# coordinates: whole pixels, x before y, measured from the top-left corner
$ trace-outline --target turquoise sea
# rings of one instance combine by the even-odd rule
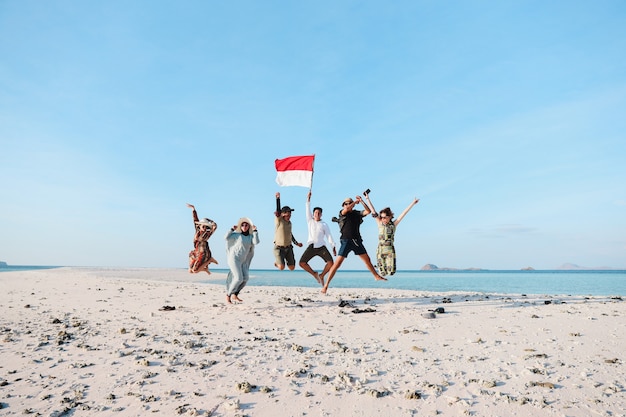
[[[626,270],[553,270],[531,271],[509,270],[449,271],[399,271],[394,275],[389,277],[387,282],[375,281],[369,271],[353,270],[339,270],[331,283],[331,288],[383,288],[435,292],[462,292],[516,294],[598,296],[626,296]],[[252,269],[249,286],[320,287],[314,278],[302,270],[287,271]],[[0,272],[57,268],[60,266],[9,266],[0,267]],[[217,279],[206,279],[207,284],[223,284],[225,280]],[[229,270],[212,268],[213,272],[226,274]]]
[[[577,270],[531,271],[498,271],[494,270],[468,271],[400,271],[389,277],[387,282],[376,281],[368,271],[359,271],[339,270],[331,282],[331,288],[384,288],[436,292],[470,292],[485,293],[559,295],[626,296],[626,270],[605,270],[599,271]],[[255,286],[320,287],[313,277],[304,271],[252,270],[248,285]],[[213,271],[227,273],[228,270],[215,270]],[[215,279],[206,282],[216,283]]]

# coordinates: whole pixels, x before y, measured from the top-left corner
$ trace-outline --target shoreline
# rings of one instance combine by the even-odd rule
[[[609,297],[525,296],[419,292],[412,290],[357,288],[332,288],[327,297],[314,288],[248,286],[241,295],[245,302],[226,306],[223,286],[198,282],[208,279],[205,273],[192,283],[186,270],[172,276],[170,269],[154,277],[155,270],[66,268],[0,273],[2,307],[0,354],[1,408],[3,415],[21,415],[26,411],[48,415],[78,414],[132,416],[145,414],[220,416],[387,415],[560,415],[564,416],[621,415],[626,407],[623,382],[625,378],[623,348],[626,344],[626,303]]]
[[[346,270],[340,271],[331,288],[331,292],[337,290],[399,290],[413,291],[422,294],[436,293],[475,294],[500,296],[557,297],[565,297],[576,296],[594,298],[602,297],[613,298],[622,298],[626,296],[626,271],[602,271],[592,272],[588,271],[570,272],[564,271],[546,272],[534,271],[530,273],[505,271],[484,273],[476,272],[477,278],[470,273],[418,271],[416,275],[409,271],[400,271],[388,281],[380,282],[371,280],[369,271],[358,271]],[[54,269],[80,271],[90,275],[106,278],[123,277],[129,279],[141,279],[151,281],[168,281],[217,285],[224,284],[227,272],[223,269],[212,269],[211,276],[204,273],[190,274],[184,268],[151,268],[141,267],[135,268],[113,267],[56,267],[44,269]],[[251,270],[251,278],[247,286],[254,287],[290,288],[307,291],[319,288],[317,283],[304,271]],[[15,272],[40,269],[25,269],[5,272]]]

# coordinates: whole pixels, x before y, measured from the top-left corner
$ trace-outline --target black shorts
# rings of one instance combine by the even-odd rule
[[[341,246],[338,253],[338,256],[346,257],[352,251],[357,255],[367,254],[365,247],[363,245],[362,240],[358,239],[341,239]]]
[[[302,255],[299,262],[302,263],[302,262],[307,263],[315,256],[319,256],[326,262],[332,262],[333,258],[325,245],[318,248],[314,248],[312,243],[310,244]]]

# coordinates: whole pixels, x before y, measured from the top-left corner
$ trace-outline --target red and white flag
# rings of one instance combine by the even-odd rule
[[[277,173],[276,182],[281,186],[299,186],[311,188],[312,184],[313,167],[315,155],[310,155],[306,156],[294,156],[275,160],[275,165]]]

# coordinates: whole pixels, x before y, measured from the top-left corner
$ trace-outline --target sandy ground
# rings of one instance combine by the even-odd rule
[[[327,297],[314,288],[248,287],[239,295],[245,302],[227,306],[223,286],[197,282],[208,277],[188,274],[185,270],[137,269],[60,268],[47,270],[0,273],[0,416],[140,416],[149,415],[250,416],[394,416],[431,415],[508,416],[624,416],[626,408],[624,357],[626,345],[626,304],[618,297],[574,297],[444,293],[371,289],[330,289]]]

